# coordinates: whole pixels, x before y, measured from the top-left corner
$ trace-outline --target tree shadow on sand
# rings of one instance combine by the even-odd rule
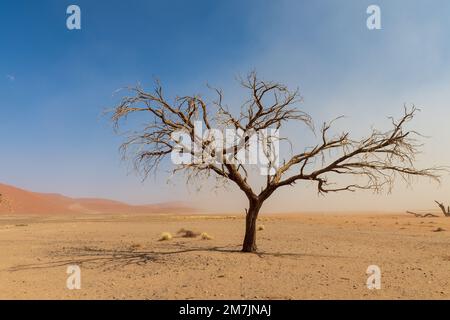
[[[33,264],[26,264],[14,266],[9,269],[10,272],[25,270],[54,268],[71,265],[78,265],[87,268],[92,268],[119,269],[131,265],[144,266],[150,263],[164,262],[166,257],[185,253],[196,252],[236,253],[243,254],[239,246],[217,247],[219,246],[209,247],[187,247],[181,244],[176,244],[172,250],[165,249],[160,251],[152,250],[138,250],[134,248],[116,249],[108,249],[92,247],[67,248],[61,251],[51,253],[51,258],[57,258],[53,261]],[[344,256],[330,255],[308,254],[302,253],[258,252],[250,254],[262,258],[270,256],[275,257],[280,257],[301,258],[307,256],[321,258],[349,258]]]

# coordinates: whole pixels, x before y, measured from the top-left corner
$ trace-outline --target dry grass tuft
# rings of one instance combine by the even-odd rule
[[[265,226],[263,225],[259,225],[257,229],[258,231],[262,231],[265,230]]]
[[[163,232],[161,235],[160,239],[158,240],[161,241],[167,241],[172,239],[174,237],[170,234],[172,233],[167,232]]]
[[[200,234],[202,240],[211,240],[214,238],[208,234],[209,233],[203,232],[202,234],[201,232],[201,236]]]

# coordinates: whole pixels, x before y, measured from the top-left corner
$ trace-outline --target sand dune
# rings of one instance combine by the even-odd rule
[[[86,214],[107,214],[118,213],[122,214],[151,213],[188,213],[194,211],[187,204],[180,202],[171,202],[158,204],[142,205],[132,205],[117,201],[107,199],[87,198],[74,198],[52,193],[38,193],[25,190],[4,184],[0,184],[0,214],[35,214],[44,215],[81,213]]]

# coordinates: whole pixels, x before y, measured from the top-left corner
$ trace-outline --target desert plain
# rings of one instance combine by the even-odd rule
[[[258,254],[240,253],[244,230],[244,215],[166,214],[89,214],[45,216],[0,215],[0,299],[450,299],[450,219],[443,217],[418,218],[402,213],[376,213],[354,214],[345,213],[261,214],[259,224],[265,227],[257,233]],[[69,290],[66,285],[68,265],[79,265],[81,272],[81,289]],[[369,265],[378,265],[381,271],[381,289],[368,290],[366,271]],[[181,228],[208,233],[213,239],[203,241],[200,237],[186,238],[176,235]],[[171,240],[159,241],[162,232],[169,232],[174,236]]]

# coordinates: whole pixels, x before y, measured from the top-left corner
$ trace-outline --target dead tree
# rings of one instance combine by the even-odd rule
[[[422,218],[433,217],[438,217],[437,215],[429,213],[425,213],[423,214],[410,211],[406,211],[407,213],[415,216],[416,217]]]
[[[441,203],[435,200],[436,203],[442,211],[445,217],[446,216],[450,216],[450,206],[447,207],[447,211],[443,203]]]
[[[142,171],[144,178],[157,169],[162,160],[171,156],[172,152],[180,152],[179,148],[181,141],[172,138],[176,132],[183,131],[189,135],[191,142],[183,144],[183,152],[188,152],[195,156],[190,143],[198,144],[203,158],[211,158],[215,161],[197,161],[175,165],[172,173],[183,172],[187,174],[187,182],[194,178],[206,178],[215,176],[218,184],[232,182],[248,197],[248,206],[246,212],[245,235],[241,251],[248,252],[256,252],[256,222],[262,205],[276,190],[302,182],[315,182],[319,194],[362,189],[378,192],[386,189],[390,191],[396,178],[400,177],[409,182],[411,177],[420,176],[438,180],[438,168],[418,169],[414,167],[415,156],[420,145],[416,142],[417,132],[404,129],[418,111],[415,107],[409,110],[405,108],[404,113],[397,121],[390,117],[392,128],[387,131],[372,130],[364,139],[353,139],[347,131],[337,135],[330,134],[332,122],[324,124],[316,136],[321,137],[316,145],[291,155],[277,166],[270,160],[266,168],[271,171],[262,184],[259,179],[249,179],[252,175],[250,166],[242,162],[237,155],[240,150],[248,150],[250,143],[249,135],[270,128],[278,129],[289,121],[297,122],[311,128],[314,132],[311,116],[297,108],[301,100],[298,90],[292,91],[280,83],[263,81],[257,78],[256,73],[251,73],[240,83],[248,91],[249,97],[238,112],[231,112],[223,102],[223,94],[221,90],[213,89],[218,98],[210,102],[198,95],[176,97],[173,101],[167,100],[158,81],[154,92],[144,91],[140,86],[129,88],[130,95],[125,97],[112,111],[112,120],[117,130],[122,120],[131,115],[140,115],[140,119],[145,119],[145,126],[127,137],[121,148],[124,155],[131,155],[136,169]],[[245,139],[238,139],[231,145],[218,152],[214,145],[214,138],[199,137],[194,128],[197,120],[207,129],[220,129],[232,128],[244,133]],[[336,185],[331,182],[335,178],[340,181],[339,176],[358,177],[355,182]],[[269,159],[273,159],[273,151],[270,147],[265,152]],[[254,185],[256,180],[260,183],[259,189]],[[286,137],[279,140],[288,141]]]

